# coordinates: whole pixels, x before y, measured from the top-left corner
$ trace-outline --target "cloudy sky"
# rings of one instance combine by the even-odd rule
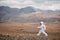
[[[33,6],[33,7],[45,10],[54,10],[58,9],[59,11],[60,7],[60,0],[0,0],[0,6],[8,6],[14,8],[20,8],[28,6]]]

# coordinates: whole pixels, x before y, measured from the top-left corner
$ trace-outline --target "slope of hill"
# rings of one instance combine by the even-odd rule
[[[59,22],[60,20],[60,10],[54,10],[56,11],[50,10],[40,10],[33,7],[27,7],[19,9],[17,8],[12,8],[5,6],[1,6],[0,9],[0,22],[40,22],[41,20],[49,22],[57,22],[55,21]]]
[[[0,22],[4,22],[9,20],[11,17],[15,17],[16,16],[17,18],[18,15],[30,13],[37,11],[36,10],[35,11],[33,7],[32,7],[20,8],[22,9],[15,8],[11,8],[7,6],[0,6]]]

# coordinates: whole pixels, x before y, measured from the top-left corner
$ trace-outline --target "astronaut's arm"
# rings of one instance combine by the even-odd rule
[[[39,25],[37,28],[41,28]]]

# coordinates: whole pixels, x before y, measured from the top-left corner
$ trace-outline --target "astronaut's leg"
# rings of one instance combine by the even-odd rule
[[[44,36],[48,36],[48,35],[43,29],[42,33],[46,35]]]
[[[41,29],[37,34],[38,37],[41,33]]]

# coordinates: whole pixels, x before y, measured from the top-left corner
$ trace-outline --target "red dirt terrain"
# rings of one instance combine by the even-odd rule
[[[26,32],[37,33],[39,29],[37,28],[39,25],[39,23],[0,23],[0,32],[8,32],[6,33],[14,32],[19,32],[17,33]],[[60,23],[46,23],[47,30],[46,31],[47,33],[51,32],[49,33],[59,33],[60,31]]]

